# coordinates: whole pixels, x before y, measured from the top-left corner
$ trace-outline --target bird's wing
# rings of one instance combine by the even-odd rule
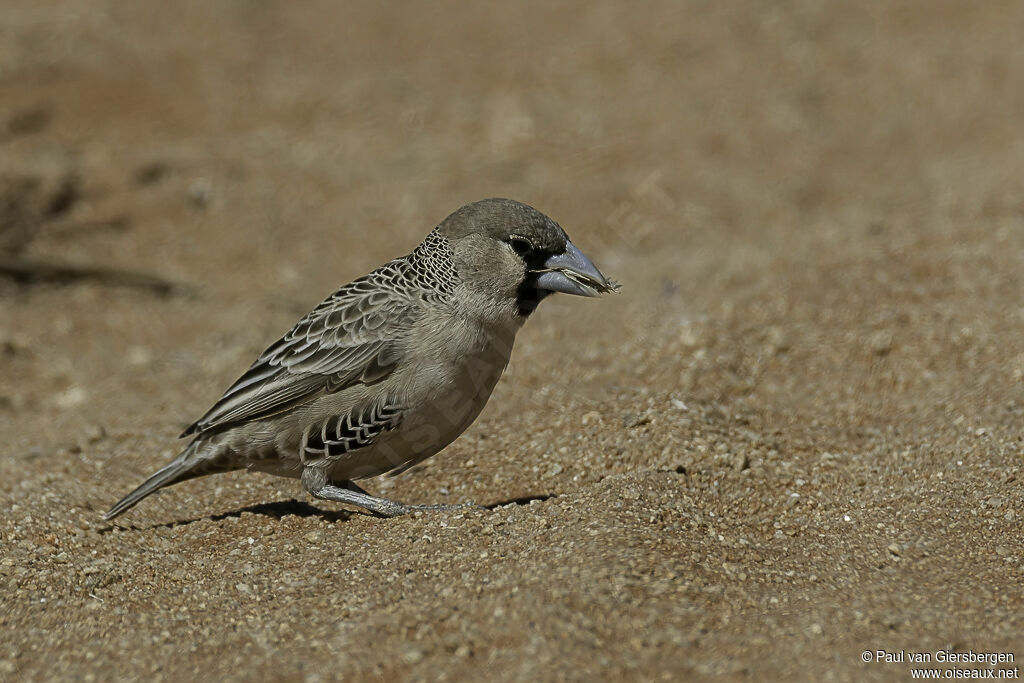
[[[337,391],[358,382],[369,384],[383,379],[393,370],[404,354],[404,337],[419,314],[422,298],[415,292],[394,285],[402,279],[400,261],[395,261],[343,287],[313,310],[280,340],[268,348],[207,413],[184,432],[183,437],[204,432],[217,427],[259,419],[286,411],[322,393]]]

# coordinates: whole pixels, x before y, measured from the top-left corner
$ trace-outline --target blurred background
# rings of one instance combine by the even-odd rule
[[[262,349],[336,287],[413,248],[432,227],[463,203],[490,196],[515,197],[551,215],[623,292],[599,301],[552,299],[521,333],[508,375],[472,431],[416,474],[379,485],[398,498],[429,501],[445,494],[489,504],[542,493],[579,501],[585,519],[605,508],[595,486],[653,473],[652,517],[617,542],[579,555],[580,571],[639,571],[632,608],[591,596],[577,572],[571,600],[535,585],[546,601],[591,617],[601,664],[578,648],[509,636],[531,628],[555,638],[561,617],[534,618],[497,597],[509,627],[482,626],[475,652],[494,651],[497,670],[534,676],[527,659],[551,672],[710,673],[885,677],[906,671],[861,665],[856,654],[887,638],[908,647],[964,642],[966,628],[988,646],[1020,644],[1020,597],[991,599],[998,618],[965,610],[964,598],[990,586],[1020,585],[1020,426],[1024,408],[1024,194],[1024,5],[1014,2],[867,2],[435,3],[6,1],[0,13],[0,452],[8,540],[21,559],[7,567],[9,626],[61,621],[32,598],[63,600],[74,614],[103,597],[79,637],[128,623],[115,610],[174,594],[176,583],[135,586],[127,569],[117,581],[125,597],[55,586],[93,576],[71,559],[62,570],[37,549],[75,528],[82,550],[147,565],[141,550],[117,550],[95,532],[97,514],[177,451],[177,431],[205,410]],[[195,517],[184,533],[237,534],[208,517],[299,495],[295,482],[232,475],[181,486],[138,509],[142,527]],[[415,677],[455,650],[423,646],[406,660],[396,655],[409,634],[381,624],[388,637],[372,671]],[[60,637],[0,654],[8,673],[59,650]],[[222,652],[212,645],[190,665],[154,656],[163,672],[206,671]],[[784,656],[733,620],[791,637]],[[272,669],[285,678],[303,675],[297,661],[323,661],[305,650]],[[383,536],[383,554],[407,552],[399,525]],[[838,653],[809,674],[799,661],[823,650]],[[251,630],[277,634],[271,611],[258,611]],[[533,538],[538,573],[554,552]],[[132,628],[185,637],[155,620]],[[202,558],[208,544],[174,542]],[[732,602],[703,585],[741,591]],[[293,599],[308,610],[316,601],[297,589]],[[703,546],[721,534],[732,551]],[[93,667],[64,653],[62,667]],[[835,578],[853,563],[854,586]],[[971,546],[936,560],[936,548]],[[270,653],[237,666],[269,666]],[[948,530],[966,515],[971,533]],[[628,633],[655,634],[636,645]]]

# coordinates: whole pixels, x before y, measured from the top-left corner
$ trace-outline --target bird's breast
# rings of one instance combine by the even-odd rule
[[[464,319],[440,318],[429,321],[412,335],[403,361],[388,382],[390,391],[401,405],[401,419],[398,427],[381,435],[370,447],[354,451],[337,460],[333,467],[332,477],[358,479],[405,468],[437,453],[461,435],[477,417],[485,405],[509,361],[516,329],[510,326],[489,328]]]
[[[417,403],[439,424],[450,425],[456,436],[466,428],[482,409],[509,362],[516,330],[505,327],[490,328],[463,322],[450,324],[443,340],[419,356],[427,358],[414,381],[417,385],[415,393],[423,398]]]
[[[388,452],[390,463],[394,466],[395,460],[404,460],[403,465],[419,461],[436,453],[460,436],[480,414],[509,361],[515,331],[487,330],[469,324],[454,322],[429,347],[414,350],[415,363],[406,366],[406,375],[399,380],[403,386],[404,404],[401,426],[387,437],[380,450]]]

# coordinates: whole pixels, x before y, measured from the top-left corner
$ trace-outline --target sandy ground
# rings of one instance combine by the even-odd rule
[[[11,258],[134,270],[188,285],[171,295],[94,279],[0,284],[0,680],[502,680],[679,679],[910,680],[911,663],[862,662],[862,651],[1007,653],[1024,660],[1024,440],[1024,4],[1017,2],[701,2],[548,4],[200,2],[136,3],[72,0],[4,3],[0,26],[0,250]],[[465,202],[495,194],[527,201],[554,217],[608,275],[625,282],[620,296],[547,301],[520,335],[510,368],[485,411],[464,437],[415,471],[367,487],[405,502],[479,502],[490,509],[382,520],[309,499],[294,481],[238,472],[169,488],[110,525],[99,514],[178,451],[177,432],[206,409],[264,347],[335,287],[408,250],[447,213]]]

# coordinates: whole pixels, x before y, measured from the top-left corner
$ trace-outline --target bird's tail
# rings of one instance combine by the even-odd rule
[[[225,462],[216,456],[210,457],[197,439],[190,444],[176,459],[149,477],[139,486],[118,502],[102,517],[106,520],[111,520],[129,509],[146,497],[161,488],[204,475],[230,471],[239,467]]]

